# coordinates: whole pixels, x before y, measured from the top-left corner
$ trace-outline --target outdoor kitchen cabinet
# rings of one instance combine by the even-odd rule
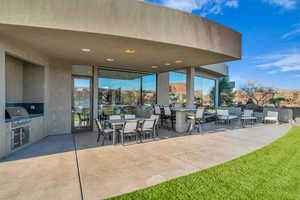
[[[5,131],[0,131],[0,158],[1,158],[5,156],[10,153],[10,134],[8,129],[10,128],[9,124],[7,123],[3,126],[5,126]]]
[[[45,136],[44,125],[44,117],[42,116],[40,117],[32,118],[32,122],[31,120],[30,125],[31,129],[30,134],[30,143],[36,142],[45,137],[46,135]]]

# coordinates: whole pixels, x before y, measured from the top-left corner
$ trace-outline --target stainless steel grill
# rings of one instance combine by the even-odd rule
[[[30,131],[30,124],[31,120],[28,113],[25,108],[21,107],[7,107],[6,110],[8,114],[11,121],[11,149],[13,150],[18,148],[28,143],[29,143]]]

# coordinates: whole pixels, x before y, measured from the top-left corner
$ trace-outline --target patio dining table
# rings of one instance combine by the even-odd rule
[[[136,120],[141,122],[146,119],[144,118],[133,118],[135,119],[131,119],[125,120],[126,119],[110,120],[106,120],[106,122],[110,124],[113,130],[113,145],[117,144],[116,143],[117,130],[122,128],[123,125],[126,121],[131,120]]]

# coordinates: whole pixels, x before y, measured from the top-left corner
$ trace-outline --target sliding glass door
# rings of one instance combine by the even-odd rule
[[[93,119],[92,118],[93,105],[92,101],[93,97],[92,83],[92,79],[88,77],[80,77],[74,76],[73,79],[73,84],[72,105],[72,132],[77,132],[88,131],[92,130]]]

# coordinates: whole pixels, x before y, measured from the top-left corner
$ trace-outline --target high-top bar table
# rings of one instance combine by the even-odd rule
[[[197,109],[181,108],[176,108],[172,110],[176,112],[176,132],[181,133],[186,132],[188,127],[188,124],[186,118],[187,120],[187,114],[193,112],[197,111],[195,110]]]

